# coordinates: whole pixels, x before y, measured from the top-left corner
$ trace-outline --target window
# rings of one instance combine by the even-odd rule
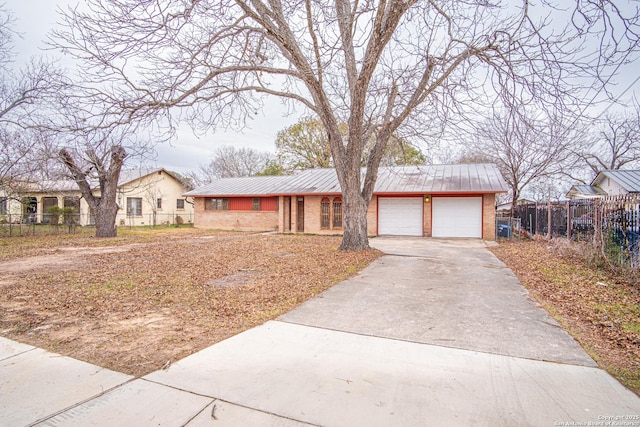
[[[127,212],[127,216],[142,216],[142,198],[133,198],[127,197],[126,202]]]
[[[205,210],[229,210],[229,199],[227,198],[205,198]]]
[[[256,211],[260,211],[261,203],[261,199],[259,198],[253,198],[252,201],[252,210]]]
[[[333,227],[336,228],[342,228],[342,200],[340,197],[336,197],[333,201]]]
[[[58,209],[58,201],[57,197],[42,197],[42,223],[50,224],[51,223],[57,223],[59,219]]]
[[[63,220],[65,224],[78,223],[80,219],[80,198],[76,196],[65,196],[63,199],[63,206],[66,212],[64,212],[63,216]]]
[[[321,199],[321,228],[326,229],[330,228],[330,201],[328,197],[325,197]]]
[[[176,204],[176,208],[179,209],[184,209],[184,205],[185,201],[184,199],[177,199]]]
[[[7,200],[6,198],[0,200],[0,215],[7,215]]]
[[[342,201],[341,197],[336,197],[332,200],[328,197],[323,197],[320,202],[320,225],[321,229],[337,229],[342,228]]]
[[[161,198],[157,198],[157,204],[156,202],[157,209],[162,209],[162,200]]]

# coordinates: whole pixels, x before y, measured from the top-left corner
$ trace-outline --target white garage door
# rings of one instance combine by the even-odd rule
[[[423,202],[422,197],[386,198],[378,198],[378,235],[392,235],[423,236]]]
[[[482,238],[482,197],[433,197],[432,202],[432,233],[433,237],[463,237]]]

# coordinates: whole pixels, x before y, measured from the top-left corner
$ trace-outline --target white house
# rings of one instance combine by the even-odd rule
[[[566,196],[571,199],[579,199],[640,193],[640,170],[606,170],[600,172],[592,182],[591,185],[573,185]]]
[[[189,190],[177,176],[163,168],[159,169],[122,171],[118,186],[117,201],[119,208],[116,224],[120,226],[131,226],[188,223],[193,223],[193,202],[182,195]],[[74,221],[80,225],[91,225],[95,221],[88,205],[82,196],[75,182],[66,180],[25,183],[12,197],[0,196],[0,221],[43,223],[49,223],[57,217],[50,213],[52,207],[72,208]],[[95,185],[94,194],[99,196],[99,187]]]

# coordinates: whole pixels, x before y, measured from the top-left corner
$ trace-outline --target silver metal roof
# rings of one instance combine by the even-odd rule
[[[184,194],[186,196],[249,196],[270,195],[279,194],[288,179],[293,178],[290,176],[266,176],[264,177],[225,178],[216,180],[209,184],[195,189]]]
[[[630,193],[640,193],[640,170],[604,170],[595,178],[594,183],[602,182],[603,176],[614,180],[627,191]]]
[[[56,180],[44,180],[26,184],[24,191],[35,192],[33,193],[80,192],[79,188],[75,181],[67,178]],[[121,187],[143,177],[160,172],[164,172],[173,177],[174,179],[179,180],[172,172],[162,168],[149,168],[145,169],[123,169],[120,174],[117,187]],[[99,189],[99,183],[97,179],[90,178],[88,181],[91,188],[95,190]]]
[[[589,185],[581,184],[573,185],[567,194],[568,197],[573,196],[603,196],[607,194],[601,189],[597,187]]]
[[[408,166],[380,168],[373,194],[412,194],[455,193],[498,193],[507,191],[507,186],[495,164],[462,164],[458,165],[440,165]],[[309,169],[292,176],[278,176],[219,179],[210,184],[188,192],[184,196],[201,197],[281,195],[326,194],[341,194],[340,186],[334,169]]]

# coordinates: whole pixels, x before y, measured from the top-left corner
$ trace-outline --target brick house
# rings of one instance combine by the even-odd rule
[[[495,164],[461,164],[457,165],[408,166],[380,168],[367,216],[368,235],[393,235],[447,237],[465,237],[495,239],[495,194],[507,192],[507,187]],[[335,169],[311,169],[289,176],[276,176],[220,179],[183,195],[194,199],[194,223],[195,227],[245,231],[257,231],[300,232],[318,234],[342,234],[342,196]]]

